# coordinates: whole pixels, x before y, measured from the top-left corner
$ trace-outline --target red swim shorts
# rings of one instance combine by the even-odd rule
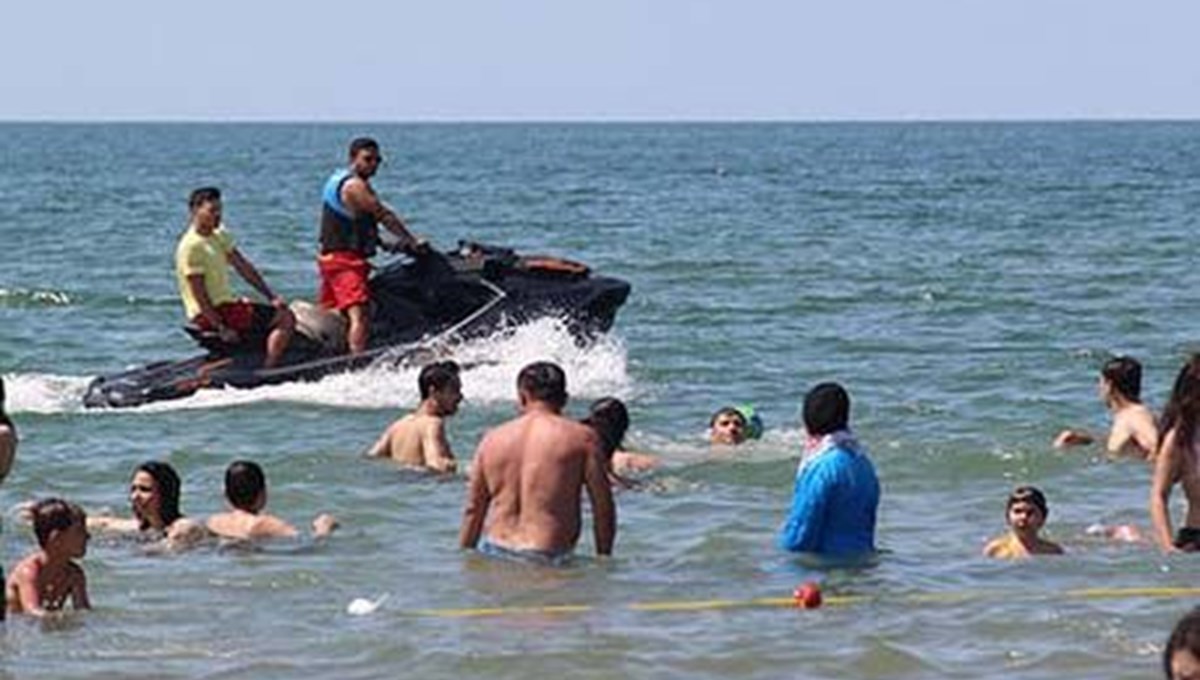
[[[343,251],[321,254],[318,258],[318,268],[320,276],[320,289],[318,293],[318,301],[322,307],[335,309],[342,311],[353,306],[367,303],[369,296],[367,282],[370,269],[370,265],[367,260],[357,253]]]
[[[277,310],[272,306],[253,302],[243,299],[218,305],[216,310],[224,325],[237,332],[244,339],[265,338],[270,329]],[[214,331],[215,329],[206,317],[200,315],[194,322],[197,327],[207,331]]]

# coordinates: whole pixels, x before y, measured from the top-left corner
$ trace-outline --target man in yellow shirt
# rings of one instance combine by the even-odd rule
[[[232,344],[266,341],[265,368],[277,365],[287,347],[295,327],[295,319],[284,299],[273,292],[253,265],[236,247],[233,237],[221,222],[222,207],[220,190],[214,187],[205,187],[193,191],[189,199],[190,223],[176,250],[177,282],[187,318],[200,329],[218,332],[223,343]],[[229,282],[229,267],[231,263],[243,279],[270,301],[269,305],[235,297]]]

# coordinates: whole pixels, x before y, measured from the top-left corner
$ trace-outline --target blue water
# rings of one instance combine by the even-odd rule
[[[129,543],[96,539],[84,561],[97,610],[50,627],[9,620],[1,640],[0,675],[60,678],[146,674],[162,677],[524,677],[562,673],[577,677],[1150,677],[1163,639],[1192,598],[1070,597],[1069,591],[1094,587],[1193,586],[1200,562],[1085,536],[1091,523],[1147,523],[1148,469],[1138,462],[1104,460],[1093,450],[1058,452],[1048,444],[1063,426],[1106,427],[1094,387],[1098,365],[1111,353],[1131,353],[1146,364],[1146,400],[1158,408],[1185,353],[1200,346],[1194,311],[1200,276],[1191,247],[1200,213],[1200,124],[1186,123],[961,124],[495,125],[0,125],[0,366],[23,440],[16,469],[0,490],[4,507],[53,492],[90,507],[122,510],[129,471],[144,458],[167,458],[184,475],[184,510],[198,518],[220,508],[221,471],[235,457],[253,457],[269,472],[272,508],[300,524],[325,509],[341,517],[345,530],[328,544],[311,550],[154,556]],[[622,493],[616,559],[559,572],[511,568],[463,556],[455,547],[464,485],[417,479],[358,455],[381,428],[416,401],[415,374],[379,372],[310,384],[214,393],[131,411],[85,412],[78,401],[89,376],[194,351],[181,330],[171,259],[192,187],[215,183],[224,189],[226,221],[273,286],[289,297],[313,297],[315,224],[320,185],[353,135],[376,135],[387,159],[375,186],[420,232],[444,248],[466,238],[570,257],[634,285],[610,338],[581,350],[551,321],[466,348],[466,356],[492,360],[464,374],[467,403],[449,428],[455,453],[467,460],[483,431],[512,415],[514,374],[528,361],[551,357],[567,368],[575,415],[593,398],[617,393],[634,414],[630,446],[665,458],[646,491]],[[829,378],[845,383],[854,398],[853,421],[876,461],[883,485],[879,541],[889,551],[875,569],[823,573],[827,595],[865,595],[873,601],[801,613],[779,608],[661,612],[631,611],[632,602],[785,597],[812,573],[772,548],[773,533],[786,512],[800,436],[797,411],[806,387]],[[1039,484],[1051,501],[1048,535],[1066,545],[1066,558],[997,565],[977,556],[986,538],[1002,531],[1004,497],[1018,482]],[[702,439],[709,412],[730,401],[755,403],[768,424],[765,438],[731,454],[711,452]],[[420,609],[591,604],[588,613],[449,618],[419,615]],[[10,515],[2,547],[8,565],[31,547],[30,532]],[[373,616],[350,617],[348,602],[385,593],[391,596]],[[910,598],[928,592],[964,596],[939,603]]]

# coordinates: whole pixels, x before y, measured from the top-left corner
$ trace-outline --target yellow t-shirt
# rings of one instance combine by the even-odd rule
[[[178,287],[184,305],[186,317],[191,320],[201,313],[200,305],[194,296],[188,283],[188,276],[203,275],[205,289],[212,304],[216,306],[236,300],[230,285],[228,256],[235,246],[233,236],[222,225],[208,236],[203,236],[190,226],[180,240],[177,248],[175,262]]]

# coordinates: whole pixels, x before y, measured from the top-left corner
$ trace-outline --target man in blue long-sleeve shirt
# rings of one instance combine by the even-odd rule
[[[811,390],[805,398],[803,416],[808,437],[795,480],[792,508],[778,538],[777,544],[784,550],[840,557],[868,554],[874,552],[874,536],[880,488],[874,468],[864,449],[855,441],[848,428],[850,401],[845,389],[835,383],[822,383]]]

